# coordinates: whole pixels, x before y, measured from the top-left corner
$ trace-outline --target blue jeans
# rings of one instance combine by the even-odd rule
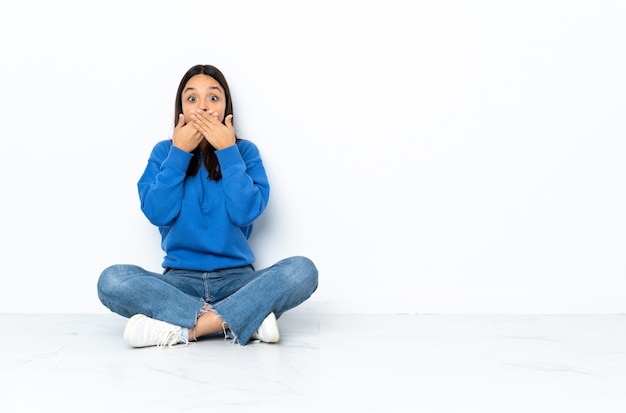
[[[100,276],[97,286],[99,300],[113,312],[125,317],[141,314],[185,328],[193,328],[205,303],[209,304],[228,326],[233,339],[244,346],[258,327],[269,313],[274,312],[278,319],[285,311],[295,307],[310,297],[318,286],[318,270],[309,258],[296,256],[282,260],[267,269],[255,270],[252,265],[209,272],[169,269],[162,274],[148,271],[136,265],[114,265],[105,269]]]

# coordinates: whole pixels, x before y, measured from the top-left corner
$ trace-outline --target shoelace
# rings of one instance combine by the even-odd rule
[[[188,340],[181,336],[178,332],[173,330],[169,330],[163,337],[161,341],[157,343],[156,347],[161,349],[167,346],[170,348],[180,347],[184,347],[188,345]],[[183,343],[179,343],[179,340],[183,340]]]

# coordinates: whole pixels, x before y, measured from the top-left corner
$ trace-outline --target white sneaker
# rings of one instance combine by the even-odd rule
[[[255,340],[259,340],[266,343],[276,343],[280,340],[280,335],[277,320],[273,312],[267,316],[252,336],[251,338]]]
[[[126,343],[133,347],[141,347],[156,346],[161,349],[166,346],[175,347],[178,343],[184,346],[188,344],[188,340],[182,337],[182,327],[177,326],[158,320],[150,318],[142,314],[136,314],[129,319],[126,325],[123,336]]]

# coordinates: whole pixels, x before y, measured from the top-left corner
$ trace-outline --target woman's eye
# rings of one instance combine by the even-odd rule
[[[195,96],[191,96],[187,98],[188,102],[192,102],[192,103],[196,101],[196,97]]]
[[[216,96],[211,96],[210,99],[213,103],[214,102],[218,100],[218,97]]]

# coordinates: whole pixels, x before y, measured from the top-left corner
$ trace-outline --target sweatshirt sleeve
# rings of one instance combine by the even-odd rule
[[[241,140],[237,144],[216,152],[219,161],[222,174],[222,183],[225,196],[226,207],[229,218],[233,224],[241,226],[249,225],[264,212],[269,200],[270,189],[268,179],[257,147],[251,141]]]
[[[138,188],[142,211],[151,223],[157,226],[166,226],[176,219],[181,207],[183,192],[183,186],[188,165],[193,155],[173,146],[169,140],[159,142],[154,148],[149,158],[148,163],[138,183]]]

